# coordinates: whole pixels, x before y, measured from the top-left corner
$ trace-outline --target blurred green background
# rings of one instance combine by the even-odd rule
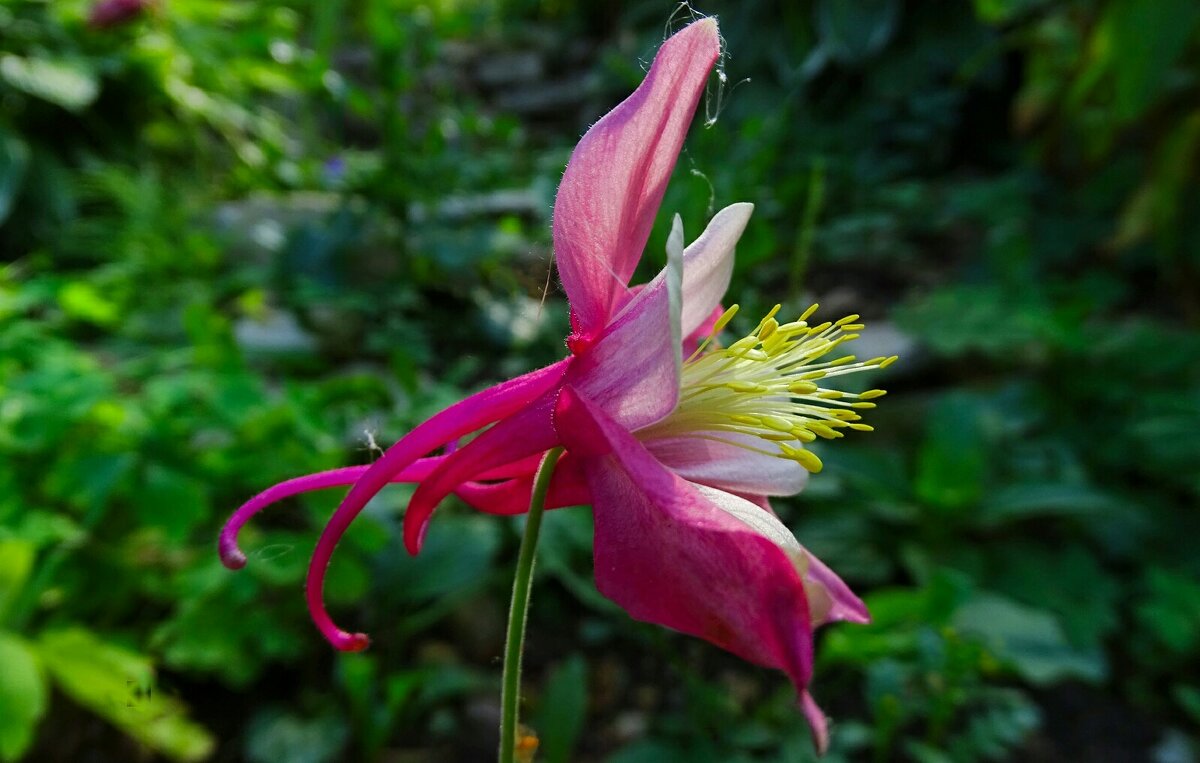
[[[245,533],[250,565],[237,575],[217,563],[215,533],[232,508],[273,481],[370,459],[415,423],[463,394],[563,355],[564,299],[547,285],[552,196],[571,147],[587,125],[634,88],[668,27],[688,18],[668,2],[281,0],[4,0],[0,5],[0,760],[486,761],[494,752],[502,629],[520,522],[444,507],[420,558],[408,558],[397,537],[407,489],[395,487],[374,502],[337,553],[327,591],[336,617],[375,636],[367,654],[335,655],[307,621],[301,579],[318,530],[339,496],[313,495],[270,510]],[[751,319],[779,300],[792,311],[819,300],[827,317],[861,312],[870,324],[858,354],[903,356],[877,383],[893,392],[870,417],[877,430],[819,450],[828,467],[801,496],[776,502],[780,516],[869,602],[875,624],[831,626],[821,636],[814,694],[834,720],[831,761],[1195,761],[1200,753],[1200,183],[1200,5],[1193,0],[747,1],[697,6],[720,17],[728,51],[675,173],[643,270],[661,265],[666,215],[679,211],[692,237],[716,208],[743,199],[757,204],[729,295]],[[787,680],[660,628],[636,623],[596,593],[590,576],[590,512],[570,508],[547,516],[530,624],[524,716],[542,740],[539,761],[801,761],[813,756]]]

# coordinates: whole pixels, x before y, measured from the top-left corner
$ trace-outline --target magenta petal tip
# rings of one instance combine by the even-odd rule
[[[333,646],[340,651],[347,652],[359,652],[364,650],[370,646],[370,639],[368,635],[364,633],[348,633],[344,631],[338,631],[331,634],[327,634],[328,639]]]
[[[222,535],[219,542],[219,554],[222,564],[227,568],[231,570],[238,570],[244,568],[247,562],[247,558],[237,545],[235,538],[224,535]]]

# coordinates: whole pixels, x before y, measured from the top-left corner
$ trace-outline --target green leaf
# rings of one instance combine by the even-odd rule
[[[1046,484],[1016,484],[999,489],[987,497],[981,504],[976,515],[981,526],[992,527],[1033,517],[1055,516],[1086,517],[1124,510],[1125,504],[1112,495],[1086,485],[1075,484],[1050,483]]]
[[[584,724],[588,702],[587,666],[582,656],[574,654],[558,665],[551,671],[534,717],[533,727],[538,732],[542,757],[548,763],[566,763],[574,758],[573,752]]]
[[[1108,670],[1101,651],[1076,649],[1068,641],[1057,619],[1051,613],[1022,605],[1001,596],[982,594],[962,606],[953,618],[954,625],[965,633],[980,637],[998,659],[1009,664],[1019,675],[1036,685],[1048,685],[1067,678],[1076,678],[1093,682],[1103,680]]]
[[[99,93],[99,81],[95,72],[80,62],[60,59],[27,58],[10,54],[0,56],[0,78],[13,87],[35,97],[57,105],[69,111],[81,111],[92,103]]]
[[[1148,573],[1146,583],[1147,592],[1144,599],[1136,608],[1137,619],[1143,631],[1154,637],[1156,651],[1160,657],[1190,655],[1200,648],[1200,584],[1189,576],[1154,567]]]
[[[976,400],[964,394],[951,394],[941,400],[930,414],[926,437],[918,454],[914,488],[918,497],[928,505],[951,512],[956,512],[976,502],[983,495],[988,459],[982,424],[982,409]]]
[[[1171,82],[1170,70],[1187,46],[1193,29],[1200,18],[1200,7],[1192,0],[1123,0],[1107,4],[1105,15],[1096,30],[1095,46],[1114,80],[1117,119],[1128,120],[1137,117]]]
[[[47,705],[47,691],[46,682],[35,652],[23,641],[14,636],[0,632],[0,692],[0,758],[7,761],[19,759],[33,740],[38,722],[45,712]],[[4,558],[0,550],[0,562]]]
[[[816,5],[817,28],[822,51],[834,60],[846,63],[858,63],[880,51],[891,39],[895,31],[900,12],[900,3],[895,0],[823,0]]]
[[[20,193],[30,161],[30,152],[28,146],[20,137],[5,130],[0,130],[0,227],[7,220]]]
[[[383,572],[381,576],[386,588],[385,597],[399,607],[436,599],[451,594],[460,594],[477,588],[484,583],[499,547],[499,524],[492,519],[486,517],[446,515],[432,523],[420,556],[414,557],[402,552],[387,555],[380,562]]]
[[[142,525],[163,527],[171,539],[184,539],[190,530],[209,516],[209,499],[204,485],[198,478],[157,464],[147,467],[142,491],[137,492],[135,506],[139,520]]]
[[[0,539],[0,623],[4,618],[24,587],[32,570],[35,553],[35,547],[30,543],[19,538]]]
[[[107,298],[93,285],[84,281],[71,281],[64,285],[59,294],[59,302],[65,314],[71,318],[104,327],[111,327],[120,320],[119,309],[115,303]]]
[[[112,723],[132,738],[173,760],[186,762],[203,760],[211,754],[215,743],[207,731],[186,718],[186,707],[178,700],[155,688],[153,667],[148,659],[124,648],[103,641],[94,634],[81,628],[45,632],[39,639],[38,650],[43,663],[60,689],[76,702]]]

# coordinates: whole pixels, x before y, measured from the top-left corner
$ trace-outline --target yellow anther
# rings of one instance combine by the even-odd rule
[[[829,322],[825,322],[809,329],[808,330],[810,334],[818,334],[823,332],[833,325]]]
[[[852,355],[848,355],[837,359],[829,363],[830,366],[838,366],[847,364],[853,362],[856,358]]]
[[[808,394],[816,392],[819,388],[816,384],[810,381],[798,381],[790,384],[788,388],[789,392],[796,394]]]
[[[898,356],[890,356],[879,363],[878,367],[881,369],[885,368],[889,366],[898,360]]]
[[[807,443],[813,442],[817,439],[816,435],[807,429],[801,427],[797,427],[792,430],[792,434],[795,438]]]
[[[822,399],[838,399],[845,396],[844,392],[837,390],[825,390],[818,393],[816,396]]]
[[[853,323],[858,320],[860,316],[857,314],[852,314],[836,321],[834,325],[839,326],[844,326]]]
[[[844,331],[851,332],[860,331],[866,328],[865,324],[859,323],[854,323],[852,324],[846,324],[841,327]]]
[[[728,347],[727,352],[732,355],[739,356],[758,345],[759,341],[756,336],[752,335],[738,340],[733,343]]]
[[[878,389],[872,389],[858,394],[858,397],[863,400],[870,400],[887,395],[886,390]]]
[[[768,388],[761,384],[753,382],[736,380],[734,381],[726,382],[723,386],[736,392],[743,393],[759,393],[768,391]]]
[[[780,448],[784,457],[794,460],[811,473],[819,473],[823,467],[821,460],[814,454],[810,451],[800,448],[796,448],[782,444],[780,444]]]
[[[782,324],[778,327],[778,331],[781,333],[790,335],[807,329],[807,323],[804,321],[794,321]]]
[[[812,422],[808,424],[808,429],[818,436],[827,439],[836,437],[835,431],[831,428],[820,422]]]
[[[762,424],[771,429],[781,432],[786,432],[790,433],[792,428],[792,423],[785,418],[774,414],[768,414],[761,417]]]
[[[796,438],[789,432],[759,432],[755,435],[768,441],[779,442],[785,442]]]
[[[768,318],[764,319],[762,326],[757,333],[760,341],[764,341],[770,338],[776,332],[779,327],[778,322],[773,318]]]
[[[859,431],[869,432],[874,431],[873,427],[869,425],[865,424],[857,423],[852,423],[848,425],[852,429]]]
[[[819,303],[814,303],[808,308],[798,317],[797,321],[806,321],[819,307]]]
[[[739,304],[734,304],[727,308],[724,312],[717,320],[714,325],[712,332],[714,334],[718,333],[723,330],[737,313],[739,309]]]
[[[859,409],[871,409],[876,407],[876,404],[871,402],[857,402],[851,404],[851,407]]]

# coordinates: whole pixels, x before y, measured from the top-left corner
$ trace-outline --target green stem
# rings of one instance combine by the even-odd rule
[[[536,548],[543,516],[545,501],[554,468],[564,449],[559,447],[548,451],[537,472],[531,495],[529,511],[519,552],[508,621],[502,679],[501,715],[499,763],[514,763],[516,751],[519,701],[523,648]]]

